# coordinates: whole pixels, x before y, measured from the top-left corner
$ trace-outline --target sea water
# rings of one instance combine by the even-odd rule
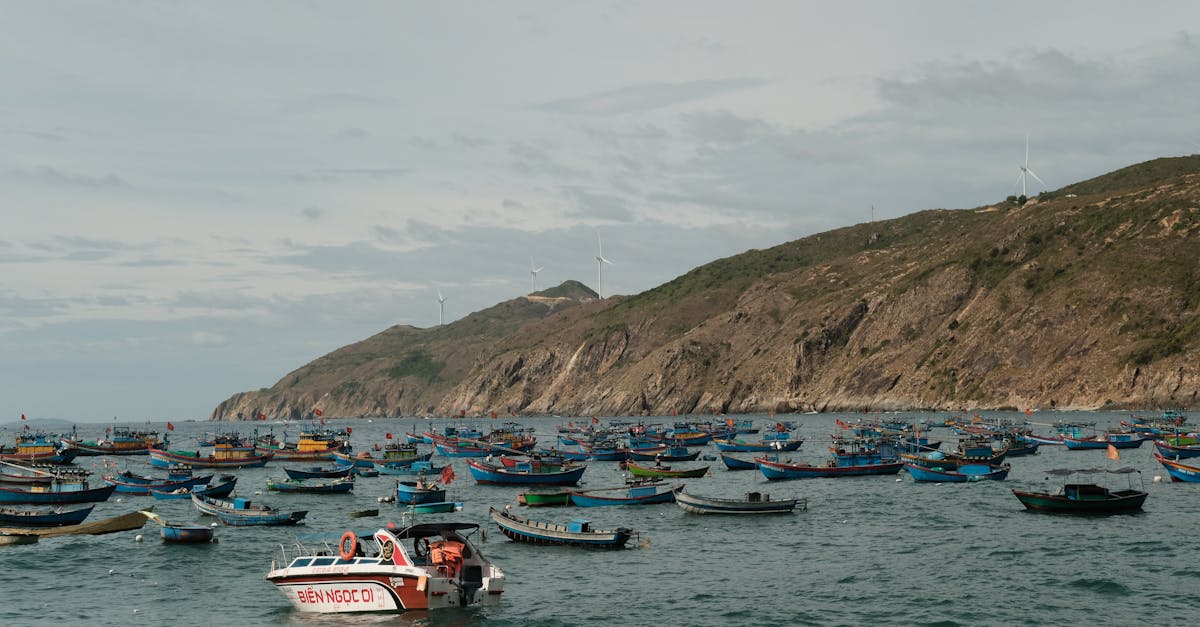
[[[514,505],[521,488],[475,485],[462,459],[452,460],[457,475],[448,498],[464,502],[463,512],[422,516],[420,520],[472,521],[488,527],[482,551],[507,572],[507,588],[498,607],[393,615],[317,615],[298,612],[264,579],[278,544],[293,544],[298,534],[329,533],[334,539],[347,529],[366,530],[400,519],[400,507],[376,499],[393,493],[394,477],[360,478],[350,495],[286,495],[265,490],[267,478],[284,478],[281,465],[308,466],[309,462],[273,462],[264,468],[240,470],[237,494],[288,510],[308,509],[306,524],[296,527],[219,527],[212,545],[163,545],[152,522],[139,532],[45,539],[35,545],[2,547],[0,625],[375,625],[856,625],[879,624],[970,625],[1054,624],[1119,625],[1192,623],[1200,578],[1194,535],[1200,518],[1200,484],[1171,483],[1146,442],[1140,449],[1121,450],[1121,461],[1108,461],[1104,451],[1071,451],[1043,444],[1038,455],[1013,458],[1008,481],[959,484],[913,483],[907,475],[767,482],[758,471],[727,471],[719,461],[673,462],[674,467],[711,466],[711,476],[680,481],[696,494],[733,497],[760,490],[775,499],[806,497],[808,511],[759,517],[699,516],[671,504],[631,507],[519,509],[534,519],[558,522],[585,516],[598,528],[629,527],[643,533],[642,547],[611,551],[525,545],[508,541],[487,518],[488,506]],[[1078,518],[1026,512],[1011,489],[1050,489],[1063,482],[1045,474],[1050,468],[1136,467],[1150,495],[1141,514]],[[330,427],[353,426],[352,442],[360,452],[412,429],[441,428],[445,420],[377,419],[329,421]],[[151,505],[167,519],[211,523],[186,500],[167,501],[117,494],[94,510],[92,521]],[[788,415],[799,423],[805,446],[784,458],[822,464],[836,419],[855,420],[854,414]],[[270,423],[175,422],[172,447],[195,448],[195,437],[211,430],[270,428]],[[581,488],[620,486],[623,478],[615,462],[591,462]],[[78,458],[78,465],[101,471],[105,459],[143,473],[163,474],[147,466],[147,457]],[[1070,418],[1114,425],[1128,414],[1061,412],[1030,417],[1045,422]],[[536,429],[542,445],[552,446],[555,426],[569,419],[532,418],[519,421]],[[348,511],[380,508],[379,518],[349,519]],[[930,434],[950,449],[956,437],[940,427]],[[1127,488],[1127,475],[1109,475],[1110,487]],[[946,415],[913,413],[902,416],[941,421]],[[763,428],[775,423],[773,417],[754,416]],[[301,425],[286,427],[294,439]]]

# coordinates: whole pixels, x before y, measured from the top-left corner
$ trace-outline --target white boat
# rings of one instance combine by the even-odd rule
[[[795,499],[771,500],[769,495],[763,495],[757,492],[748,493],[745,498],[735,499],[707,497],[689,494],[680,489],[675,496],[675,503],[687,512],[698,514],[756,514],[791,513],[798,507],[802,510],[807,510],[807,499],[803,498]]]
[[[505,576],[502,570],[482,555],[467,537],[480,529],[475,523],[427,523],[396,529],[381,528],[370,538],[358,538],[351,530],[345,533],[336,549],[324,544],[315,550],[297,544],[292,550],[281,545],[267,578],[300,611],[325,613],[360,612],[396,612],[496,604],[504,590]]]

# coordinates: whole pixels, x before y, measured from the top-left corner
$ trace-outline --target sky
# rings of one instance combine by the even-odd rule
[[[597,288],[597,239],[604,241],[603,295],[640,293],[712,260],[853,224],[935,208],[971,208],[1013,195],[1029,138],[1029,166],[1050,190],[1147,159],[1200,153],[1200,30],[1200,2],[784,2],[276,2],[0,1],[0,409],[0,421],[27,415],[76,421],[202,419],[233,393],[267,387],[313,358],[398,324],[426,327],[438,324],[437,289],[443,291],[447,322],[532,290],[531,262],[539,290],[572,278]]]

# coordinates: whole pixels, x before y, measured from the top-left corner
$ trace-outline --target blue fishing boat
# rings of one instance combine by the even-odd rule
[[[46,486],[33,486],[29,489],[20,489],[0,486],[0,503],[33,504],[62,504],[99,502],[106,501],[115,490],[115,486],[109,485],[96,488],[89,488],[87,483],[60,483],[56,482]]]
[[[914,481],[921,482],[938,482],[959,483],[992,480],[997,481],[1006,479],[1008,474],[1011,469],[1011,465],[995,466],[980,464],[967,464],[959,466],[955,469],[946,469],[909,463],[905,463],[905,467]]]
[[[26,463],[35,463],[55,465],[66,465],[72,463],[79,453],[79,449],[64,445],[57,436],[41,432],[22,432],[15,436],[15,448],[7,449],[0,453],[0,461]]]
[[[881,475],[897,474],[903,466],[904,462],[896,461],[840,466],[816,466],[769,460],[765,458],[755,458],[759,471],[769,480],[820,478],[833,478],[850,476]]]
[[[223,446],[219,441],[210,455],[204,456],[197,452],[177,450],[164,450],[153,448],[149,449],[150,462],[153,466],[167,468],[177,465],[186,465],[196,468],[218,468],[231,469],[261,467],[273,458],[273,453],[268,453],[259,455],[254,453],[254,447],[243,447]]]
[[[223,524],[233,526],[268,526],[295,525],[302,521],[307,514],[307,511],[284,512],[267,505],[256,505],[246,499],[236,498],[231,501],[192,494],[192,503],[202,513],[217,517]]]
[[[757,463],[753,461],[748,461],[740,459],[724,453],[719,454],[719,456],[722,461],[729,470],[753,470],[757,469]]]
[[[180,488],[189,488],[194,486],[207,484],[213,479],[213,475],[209,475],[176,479],[142,481],[140,477],[138,481],[123,481],[116,475],[102,477],[105,484],[114,486],[117,493],[133,495],[149,495],[151,489],[167,492]]]
[[[301,480],[319,478],[344,478],[350,476],[355,466],[340,466],[328,467],[314,466],[302,468],[298,468],[284,467],[284,470],[290,479]]]
[[[692,451],[683,445],[661,445],[648,448],[631,448],[628,452],[628,459],[632,461],[662,461],[666,462],[687,461],[695,461],[703,451],[698,450]]]
[[[0,527],[20,527],[24,528],[39,527],[57,527],[82,523],[94,509],[95,505],[90,505],[85,507],[73,510],[52,509],[48,510],[30,510],[14,508],[0,508]]]
[[[461,511],[463,506],[462,502],[445,501],[437,502],[410,504],[406,509],[416,514],[449,513],[447,512]]]
[[[1164,466],[1173,482],[1200,482],[1200,467],[1188,465],[1184,464],[1177,460],[1171,460],[1156,452],[1155,459]]]
[[[226,498],[232,494],[236,485],[237,477],[232,475],[222,475],[216,483],[184,487],[166,491],[151,489],[150,493],[156,500],[167,500],[190,499],[193,494],[215,498]]]
[[[607,530],[592,529],[590,520],[582,519],[573,519],[566,525],[535,521],[516,515],[509,511],[490,508],[489,515],[505,535],[513,541],[532,544],[578,546],[604,548],[622,548],[635,533],[630,529],[622,528]]]
[[[469,470],[478,484],[525,485],[574,485],[578,483],[587,467],[586,465],[567,467],[557,470],[547,469],[552,467],[539,467],[529,464],[519,464],[513,467],[498,466],[481,462],[468,458],[466,462]]]
[[[1064,442],[1068,450],[1105,450],[1110,446],[1119,449],[1139,448],[1146,439],[1139,434],[1131,433],[1109,432],[1100,435],[1088,437],[1064,437]]]
[[[430,481],[419,477],[416,481],[396,481],[397,502],[403,504],[416,504],[445,502],[446,489],[434,481]]]
[[[1161,456],[1170,459],[1188,459],[1200,457],[1200,445],[1176,445],[1168,443],[1166,440],[1155,440],[1154,445]]]
[[[766,452],[779,451],[783,452],[794,451],[800,448],[803,443],[803,439],[790,440],[774,439],[755,442],[733,439],[714,439],[713,443],[720,452]]]
[[[213,541],[213,530],[211,526],[176,522],[171,522],[159,515],[149,511],[141,511],[145,516],[159,524],[163,541],[169,543],[209,543]]]
[[[432,476],[438,475],[443,472],[449,465],[435,466],[430,461],[419,461],[407,466],[377,466],[376,469],[380,475],[409,476],[418,476],[424,474]]]
[[[267,480],[267,490],[282,492],[316,494],[347,493],[353,490],[355,483],[354,477],[347,477],[325,481],[298,480],[292,479],[281,481]]]
[[[675,501],[675,488],[665,483],[648,483],[625,486],[578,491],[571,491],[571,502],[575,505],[583,507],[611,506],[616,505],[640,505],[664,503],[670,503]],[[677,488],[683,488],[681,483]]]

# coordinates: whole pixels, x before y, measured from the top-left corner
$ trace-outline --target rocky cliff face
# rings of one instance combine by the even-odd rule
[[[859,225],[720,260],[642,294],[598,301],[585,295],[556,300],[554,308],[536,298],[505,302],[470,323],[435,329],[393,329],[306,365],[267,390],[236,395],[216,408],[214,419],[302,414],[321,407],[326,415],[521,414],[603,415],[877,409],[1192,407],[1200,390],[1200,318],[1200,158],[1154,161],[1070,187],[1022,206],[1011,202],[973,210],[922,212],[891,221]]]

